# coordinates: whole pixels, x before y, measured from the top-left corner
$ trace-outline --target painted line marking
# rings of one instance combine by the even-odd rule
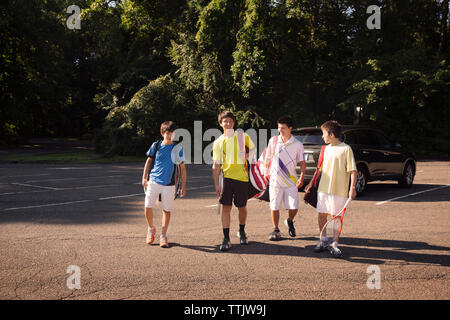
[[[427,192],[429,192],[437,190],[442,189],[449,187],[449,185],[444,185],[446,186],[442,186],[424,190],[406,195],[398,197],[379,202],[378,202],[374,205],[380,205],[396,200],[412,196]]]
[[[68,202],[56,203],[41,205],[31,206],[23,207],[7,208],[3,210],[5,211],[10,211],[24,209],[28,209],[45,207],[58,206],[72,204],[79,203],[83,203],[92,201],[94,200],[81,200],[77,201],[72,201]]]
[[[123,198],[139,196],[143,195],[142,191],[141,193],[137,193],[133,194],[123,195],[107,197],[97,198],[99,199],[85,200],[71,201],[67,202],[55,203],[40,205],[22,207],[8,208],[2,210],[4,211],[10,211],[24,209],[29,209],[46,207],[57,206],[67,205],[71,204],[82,203],[97,201],[101,201],[108,200]],[[194,187],[185,190],[193,190],[206,188],[210,188],[213,186],[209,185],[208,186]]]
[[[12,183],[10,184],[21,186],[31,187],[43,189],[54,190],[63,190],[60,188],[49,187],[33,185],[24,183]]]
[[[112,178],[123,177],[123,175],[114,175],[110,176],[101,176],[93,177],[75,178],[67,178],[55,179],[39,180],[35,180],[25,181],[25,183],[43,182],[54,181],[62,181],[77,180],[96,179]]]

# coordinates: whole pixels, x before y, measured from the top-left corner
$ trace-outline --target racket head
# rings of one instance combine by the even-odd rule
[[[330,243],[338,240],[342,231],[343,223],[343,219],[349,203],[350,203],[351,199],[348,199],[345,203],[343,208],[341,210],[337,215],[331,217],[324,226],[321,231],[320,235],[320,239],[324,239],[325,237],[328,239],[328,243]]]
[[[174,199],[177,199],[181,194],[182,188],[182,184],[181,169],[180,165],[175,165],[175,190]]]

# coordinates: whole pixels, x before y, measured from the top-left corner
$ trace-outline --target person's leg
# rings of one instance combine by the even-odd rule
[[[171,212],[163,210],[162,211],[162,227],[161,234],[166,236],[168,228],[170,220],[171,214]]]
[[[151,208],[145,208],[145,217],[149,228],[152,228],[153,226],[153,209]]]
[[[247,208],[245,205],[244,207],[240,207],[238,208],[239,220],[239,229],[238,236],[240,239],[240,244],[248,244],[247,236],[245,231],[245,227],[247,216]]]
[[[269,185],[269,193],[270,201],[271,217],[272,221],[273,229],[269,236],[269,240],[274,241],[278,240],[281,238],[281,234],[279,228],[279,222],[280,214],[279,212],[281,204],[283,194],[283,190],[282,189],[275,186]]]
[[[146,239],[146,243],[149,244],[153,243],[156,230],[154,226],[153,219],[154,214],[153,213],[153,208],[155,204],[160,191],[158,185],[154,183],[150,182],[147,187],[145,201],[145,207],[144,212],[148,227]]]
[[[222,205],[222,214],[221,218],[222,222],[222,228],[225,229],[229,229],[230,227],[230,219],[232,206],[230,205]]]
[[[279,210],[271,210],[272,224],[274,228],[274,229],[278,229],[279,223],[279,216],[280,218]]]
[[[175,186],[163,186],[161,194],[162,216],[162,226],[160,242],[160,247],[168,247],[167,233],[169,225],[174,200]]]

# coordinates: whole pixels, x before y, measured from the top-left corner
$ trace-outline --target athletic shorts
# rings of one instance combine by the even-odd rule
[[[322,213],[327,213],[333,215],[337,215],[343,208],[348,198],[337,195],[318,192],[317,201],[317,209],[316,207],[317,212]]]
[[[294,210],[298,209],[299,205],[298,190],[296,186],[285,188],[280,187],[276,186],[269,185],[270,207],[271,211],[276,211],[280,210],[282,202],[284,205],[285,209],[290,210]]]
[[[167,186],[161,185],[157,183],[150,180],[147,186],[145,200],[145,208],[153,208],[155,205],[158,198],[159,194],[161,194],[161,201],[163,211],[171,212],[173,206],[175,189],[174,185]]]
[[[248,194],[248,182],[247,182],[226,178],[225,177],[223,181],[222,194],[219,201],[223,205],[231,206],[233,202],[235,206],[239,208],[247,206]]]

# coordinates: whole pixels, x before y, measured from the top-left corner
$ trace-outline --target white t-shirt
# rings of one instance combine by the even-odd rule
[[[273,142],[274,136],[269,140],[268,147],[266,154],[266,163],[271,160],[272,163],[270,169],[270,179],[269,184],[272,186],[276,186],[284,188],[296,186],[298,178],[296,170],[297,163],[304,160],[304,148],[302,143],[293,136],[285,143],[282,140],[281,136],[278,136],[275,148]]]
[[[350,172],[356,170],[356,166],[354,156],[351,147],[344,143],[335,146],[329,145],[325,148],[323,163],[321,173],[321,177],[318,188],[318,192],[337,195],[344,197],[348,197],[349,189]]]

